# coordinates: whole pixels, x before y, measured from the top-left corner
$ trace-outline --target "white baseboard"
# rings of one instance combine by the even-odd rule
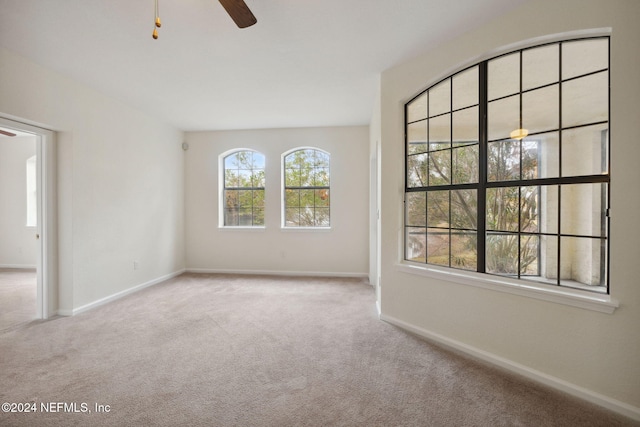
[[[455,340],[413,325],[393,317],[380,313],[380,319],[391,324],[449,348],[462,352],[530,379],[616,412],[640,422],[640,408],[631,405],[606,396],[531,368]]]
[[[35,265],[12,264],[0,264],[0,269],[18,269],[33,270],[37,269],[37,266]]]
[[[263,270],[241,270],[219,269],[197,268],[187,268],[185,272],[192,273],[225,274],[236,274],[259,275],[279,276],[316,277],[334,277],[357,278],[361,278],[368,279],[368,273],[342,272],[320,272],[298,271],[285,271]]]
[[[63,316],[72,316],[87,311],[123,297],[130,294],[137,292],[143,289],[165,281],[175,277],[185,272],[185,268],[168,274],[135,286],[100,299],[71,310],[58,310],[57,314]]]

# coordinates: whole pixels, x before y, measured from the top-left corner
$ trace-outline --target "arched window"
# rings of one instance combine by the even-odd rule
[[[223,156],[223,166],[224,186],[222,194],[223,225],[229,227],[251,227],[256,226],[261,227],[265,225],[264,212],[265,188],[265,155],[252,150],[238,150]]]
[[[283,214],[283,227],[330,227],[330,154],[322,150],[313,148],[302,148],[286,153],[283,157],[284,169]]]
[[[484,61],[445,78],[406,103],[405,259],[414,262],[455,268],[604,293],[608,292],[609,164],[609,37],[563,41],[525,48]]]

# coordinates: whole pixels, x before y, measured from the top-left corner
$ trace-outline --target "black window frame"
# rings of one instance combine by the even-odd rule
[[[442,265],[427,262],[426,247],[424,262],[411,260],[408,255],[408,232],[413,226],[408,223],[407,197],[412,193],[428,193],[436,191],[449,191],[449,201],[454,190],[477,190],[477,215],[476,228],[471,230],[449,226],[441,228],[443,233],[449,232],[449,264],[443,267],[461,269],[452,263],[451,242],[452,232],[477,232],[477,267],[471,271],[506,277],[502,274],[487,272],[486,248],[488,235],[497,231],[487,229],[487,190],[504,187],[537,187],[539,192],[545,185],[558,187],[558,205],[557,209],[558,227],[556,233],[524,232],[519,228],[510,234],[518,235],[518,253],[520,253],[521,236],[552,236],[558,238],[556,283],[551,285],[572,288],[562,283],[560,237],[591,238],[600,240],[600,286],[593,286],[593,291],[610,293],[609,269],[610,259],[610,240],[611,154],[610,49],[610,36],[595,36],[582,38],[575,38],[534,45],[514,50],[489,58],[460,70],[439,80],[406,102],[404,108],[404,184],[405,196],[403,202],[404,221],[403,257],[405,261],[422,265]],[[557,132],[559,140],[559,169],[557,177],[522,179],[492,182],[488,178],[488,144],[499,141],[507,141],[514,138],[489,139],[487,116],[490,102],[509,97],[515,94],[488,100],[488,65],[490,61],[518,52],[520,59],[520,87],[517,93],[520,98],[520,129],[522,125],[523,94],[549,86],[558,85],[559,97],[558,105],[559,119],[557,129],[548,129],[528,136]],[[448,80],[452,82],[454,77],[478,66],[478,183],[454,183],[418,186],[411,186],[409,182],[410,157],[424,153],[410,153],[409,126],[418,122],[432,119],[438,115],[429,116],[429,90]],[[562,84],[567,82],[603,72],[607,73],[607,120],[563,127],[562,122]],[[562,185],[601,184],[601,200],[600,235],[587,236],[562,233],[560,225],[561,193]],[[602,131],[602,167],[607,173],[575,176],[562,176],[562,135],[564,131],[596,125],[606,125],[606,130]],[[564,79],[562,73],[562,47],[564,43],[596,39],[607,39],[607,67]],[[559,45],[559,72],[557,82],[534,87],[522,90],[522,58],[525,51],[551,45]],[[426,94],[426,117],[409,122],[409,105]],[[425,198],[425,225],[414,227],[424,229],[426,245],[429,228],[427,203]],[[445,113],[453,117],[453,113],[470,107],[453,109],[453,84],[449,84],[452,95],[449,99],[451,109]],[[443,149],[450,151],[451,159],[449,165],[453,167],[454,142],[452,137],[450,147]],[[518,258],[517,278],[527,280],[520,267],[520,255]],[[429,128],[427,124],[426,146],[429,153]],[[540,255],[538,255],[538,272],[540,269]],[[520,153],[522,153],[522,139],[520,139]],[[541,284],[551,284],[547,282],[534,281]],[[449,130],[453,135],[453,124]],[[451,208],[448,213],[451,219]],[[519,219],[522,211],[518,211]]]

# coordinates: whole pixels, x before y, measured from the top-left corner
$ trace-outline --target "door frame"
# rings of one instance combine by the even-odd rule
[[[25,123],[14,118],[7,118],[0,115],[0,125],[3,127],[29,133],[36,137],[37,224],[35,239],[38,235],[37,256],[37,297],[36,318],[41,319],[47,319],[57,314],[57,214],[56,179],[56,143],[55,132],[48,129]]]

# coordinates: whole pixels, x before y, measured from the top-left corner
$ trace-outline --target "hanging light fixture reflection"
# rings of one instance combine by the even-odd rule
[[[529,130],[520,128],[515,130],[510,133],[510,138],[518,140],[522,140],[524,138],[528,135],[528,131]]]

